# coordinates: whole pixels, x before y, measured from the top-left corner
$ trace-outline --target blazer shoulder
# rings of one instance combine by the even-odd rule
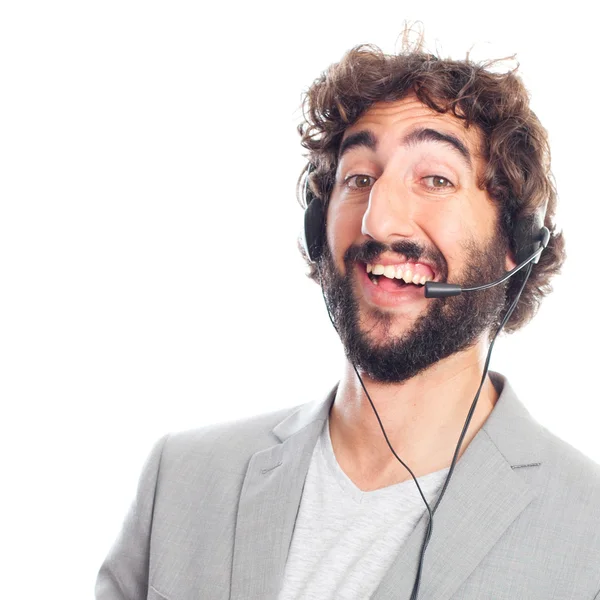
[[[571,444],[545,428],[547,442],[545,459],[548,468],[552,470],[563,486],[568,486],[574,490],[582,490],[593,495],[600,500],[600,464]]]
[[[215,469],[221,466],[230,471],[238,461],[241,467],[247,464],[248,458],[257,451],[277,444],[281,441],[273,434],[272,429],[284,419],[300,409],[302,404],[239,419],[216,423],[193,429],[170,433],[164,443],[162,455],[161,468],[168,472],[173,468],[179,469],[185,464],[200,464],[210,462]]]
[[[547,462],[552,468],[559,469],[564,483],[575,484],[583,480],[587,480],[590,483],[600,488],[600,464],[577,448],[545,427],[543,427],[546,439],[545,450],[545,457]]]

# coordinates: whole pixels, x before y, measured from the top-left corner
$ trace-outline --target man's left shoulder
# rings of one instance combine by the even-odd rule
[[[600,503],[600,464],[571,444],[543,426],[545,434],[545,444],[544,459],[542,465],[545,475],[544,479],[550,489],[560,490],[568,497],[570,501],[575,503],[582,502],[588,506],[593,505],[597,507]]]
[[[510,541],[511,547],[520,546],[537,568],[553,570],[559,573],[579,573],[586,570],[596,570],[600,562],[600,519],[597,512],[600,501],[600,465],[571,444],[541,425],[536,434],[532,429],[532,446],[540,450],[531,457],[535,460],[530,464],[512,465],[513,473],[525,482],[533,494],[532,500],[515,521]]]

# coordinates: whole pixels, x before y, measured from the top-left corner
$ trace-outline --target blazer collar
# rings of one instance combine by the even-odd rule
[[[425,554],[419,592],[419,600],[448,600],[505,531],[536,495],[535,490],[521,474],[524,470],[540,468],[543,445],[543,428],[532,418],[503,375],[490,371],[490,376],[499,394],[496,405],[455,466],[450,481],[434,517],[434,529]],[[303,488],[313,450],[335,397],[337,384],[324,399],[304,404],[274,427],[272,431],[281,443],[253,454],[249,463],[241,494],[236,525],[231,592],[231,600],[276,600],[281,584]],[[410,599],[429,516],[424,506],[424,513],[371,600]]]
[[[531,436],[532,432],[543,433],[543,427],[537,423],[519,399],[506,377],[497,372],[489,371],[489,375],[500,396],[482,428],[494,442],[512,468],[540,460],[541,448],[539,444],[543,436]],[[322,423],[326,420],[336,395],[338,384],[323,398],[305,404],[274,427],[272,431],[282,442],[312,423]]]

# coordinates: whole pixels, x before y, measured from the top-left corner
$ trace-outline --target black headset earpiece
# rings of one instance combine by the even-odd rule
[[[541,244],[545,248],[549,240],[549,231],[544,225],[545,218],[547,207],[547,201],[531,215],[517,219],[513,227],[513,236],[515,251],[515,260],[517,265],[522,263],[526,260],[539,249]],[[538,263],[541,253],[530,262],[534,264]]]
[[[312,262],[316,262],[320,258],[322,254],[325,241],[325,215],[322,201],[312,193],[308,184],[310,174],[314,169],[314,165],[309,162],[305,179],[303,197],[305,207],[304,220],[304,229],[303,246],[308,257]]]

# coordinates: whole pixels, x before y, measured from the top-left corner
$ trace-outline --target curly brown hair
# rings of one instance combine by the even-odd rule
[[[348,51],[338,63],[332,65],[316,79],[303,96],[302,105],[304,121],[298,126],[302,146],[309,151],[305,156],[309,160],[297,180],[297,197],[305,209],[302,191],[307,175],[311,192],[327,206],[334,185],[338,150],[345,130],[376,102],[399,100],[413,93],[423,104],[440,113],[448,112],[465,122],[465,127],[476,126],[482,134],[482,156],[485,166],[477,183],[500,207],[500,226],[513,252],[515,247],[512,231],[516,219],[533,213],[547,202],[545,225],[551,233],[549,243],[534,268],[505,330],[511,332],[518,330],[535,315],[543,298],[552,291],[550,280],[560,269],[566,257],[563,233],[557,231],[554,223],[557,195],[550,167],[550,152],[547,133],[529,106],[529,95],[515,68],[504,73],[493,72],[491,68],[505,59],[475,63],[467,56],[465,60],[444,59],[424,51],[422,37],[417,47],[410,48],[405,38],[403,49],[399,54],[384,54],[380,48],[371,44],[359,45]],[[514,276],[507,287],[505,309],[511,304],[523,280]],[[299,243],[300,250],[310,267],[308,276],[317,281],[317,272]]]

